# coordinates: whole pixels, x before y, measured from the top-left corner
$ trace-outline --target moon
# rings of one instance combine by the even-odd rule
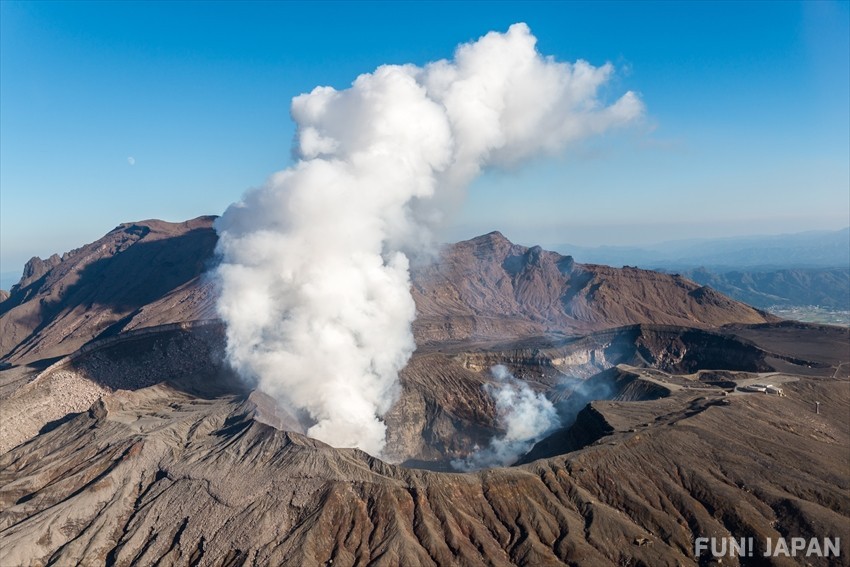
[[[131,156],[127,158],[128,163],[132,166],[135,165],[136,160],[135,159],[135,158]]]

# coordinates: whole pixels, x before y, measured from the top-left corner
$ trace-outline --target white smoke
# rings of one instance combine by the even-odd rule
[[[294,150],[299,159],[293,167],[273,175],[264,187],[249,191],[217,220],[220,292],[218,311],[226,323],[230,364],[289,411],[301,417],[308,434],[339,447],[355,446],[379,456],[385,444],[385,427],[380,418],[396,399],[398,374],[415,348],[411,330],[416,308],[409,292],[409,258],[432,246],[434,230],[443,219],[445,203],[455,202],[465,186],[485,167],[511,165],[540,152],[557,152],[569,143],[634,120],[642,114],[643,105],[631,91],[607,107],[596,94],[613,73],[610,64],[594,67],[585,62],[559,63],[536,52],[536,40],[525,24],[515,24],[505,33],[492,33],[458,48],[453,61],[439,61],[425,66],[387,65],[357,78],[350,88],[340,91],[321,86],[292,100],[292,115],[299,128]]]
[[[484,385],[495,402],[498,426],[506,433],[492,439],[487,447],[475,451],[465,458],[452,461],[452,466],[459,470],[475,470],[497,466],[509,466],[530,450],[535,443],[560,426],[560,421],[557,410],[544,394],[535,392],[524,382],[517,380],[505,366],[497,365],[490,370],[497,383]]]

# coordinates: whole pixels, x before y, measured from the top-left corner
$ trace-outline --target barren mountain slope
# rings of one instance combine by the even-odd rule
[[[770,317],[681,278],[637,270],[575,265],[569,257],[513,245],[496,233],[446,248],[442,262],[414,273],[413,288],[420,314],[415,331],[420,346],[401,376],[402,396],[386,416],[389,461],[408,463],[406,469],[349,449],[334,449],[302,435],[302,425],[234,376],[222,360],[223,329],[213,317],[211,287],[200,284],[216,240],[208,217],[179,225],[151,222],[122,225],[99,242],[61,258],[29,263],[28,276],[1,307],[0,325],[17,333],[8,362],[35,361],[0,370],[0,565],[648,565],[695,565],[693,538],[712,536],[755,537],[758,553],[766,537],[850,537],[850,353],[848,329],[771,321]],[[497,410],[483,387],[497,363],[555,403],[565,426],[538,444],[519,466],[465,474],[438,472],[500,433]],[[787,397],[741,393],[736,387],[755,381],[780,383]],[[592,404],[577,393],[577,382],[594,389]],[[813,558],[811,564],[848,564],[846,552],[837,563]],[[795,564],[782,558],[753,564]]]
[[[401,374],[401,396],[384,418],[388,426],[386,459],[439,470],[448,470],[450,460],[468,455],[476,445],[483,446],[498,432],[497,412],[483,385],[492,381],[489,369],[498,363],[508,366],[514,374],[535,390],[546,392],[556,401],[570,395],[566,385],[578,381],[606,382],[595,397],[611,397],[619,387],[607,384],[610,371],[622,364],[654,367],[670,372],[692,372],[706,368],[723,368],[735,371],[771,371],[782,366],[791,372],[830,373],[838,361],[831,360],[825,365],[811,361],[823,359],[827,354],[815,352],[806,361],[720,333],[676,327],[635,326],[599,332],[583,337],[540,337],[493,344],[454,344],[446,347],[419,349]],[[87,411],[96,400],[117,390],[141,388],[167,381],[186,389],[185,384],[203,384],[208,393],[218,382],[241,383],[223,361],[224,333],[221,323],[210,322],[145,328],[94,341],[71,356],[60,359],[44,370],[16,367],[0,373],[0,452],[6,451],[67,418],[67,414]],[[275,415],[272,402],[264,413],[266,422],[304,434],[305,430],[291,417]],[[827,331],[811,333],[833,353],[836,347],[827,343]]]
[[[413,272],[413,292],[419,314],[414,329],[419,344],[458,340],[501,340],[540,335],[551,331],[577,333],[638,323],[672,324],[708,327],[729,323],[762,323],[775,318],[679,277],[642,270],[580,265],[559,254],[512,244],[497,232],[445,247],[438,262]],[[182,223],[147,221],[122,224],[95,243],[47,260],[32,259],[27,265],[23,279],[0,305],[0,358],[18,364],[69,354],[93,338],[111,336],[119,332],[170,323],[203,320],[215,317],[213,284],[202,274],[212,265],[216,236],[212,226],[213,217],[201,217]]]
[[[638,269],[576,264],[571,257],[545,251],[538,247],[527,248],[513,244],[497,231],[444,248],[439,262],[413,272],[413,290],[419,312],[415,325],[416,335],[422,341],[464,340],[540,334],[552,331],[577,333],[637,323],[646,323],[709,327],[730,323],[762,323],[776,318],[678,276]]]
[[[47,428],[34,439],[0,456],[0,565],[150,565],[456,565],[695,565],[693,538],[711,535],[755,538],[759,551],[766,537],[849,537],[850,389],[845,371],[839,379],[787,377],[785,397],[725,393],[710,383],[712,374],[697,378],[642,370],[623,370],[620,400],[594,402],[582,411],[570,431],[578,450],[519,467],[463,474],[434,473],[389,465],[356,450],[334,449],[295,433],[281,431],[260,422],[256,403],[221,380],[210,382],[174,369],[175,381],[107,395],[88,410]],[[848,565],[846,555],[837,562],[811,558],[812,565]],[[812,411],[815,399],[823,403],[820,415]],[[782,558],[765,564],[795,564]]]
[[[200,217],[180,224],[154,220],[122,224],[97,241],[59,256],[55,255],[44,261],[34,258],[27,263],[22,280],[12,290],[10,297],[0,304],[0,356],[13,361],[29,361],[69,354],[93,338],[114,335],[123,330],[156,324],[196,320],[214,316],[211,290],[198,279],[211,257],[217,239],[212,224],[213,217]]]

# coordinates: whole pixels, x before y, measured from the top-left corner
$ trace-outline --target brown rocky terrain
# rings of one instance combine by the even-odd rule
[[[842,557],[805,559],[811,565],[847,565],[850,534],[850,337],[847,329],[780,321],[683,278],[638,270],[579,265],[563,255],[513,245],[496,232],[445,249],[441,262],[413,273],[413,286],[419,314],[415,330],[419,348],[401,376],[403,394],[387,415],[388,451],[383,461],[353,449],[335,449],[303,435],[297,422],[235,377],[221,358],[224,329],[214,318],[212,286],[203,275],[216,241],[209,217],[178,224],[151,221],[121,225],[98,242],[63,256],[29,263],[24,279],[0,305],[5,370],[0,371],[0,565],[715,565],[693,553],[696,536],[754,537],[756,557],[723,558],[723,565],[797,565],[801,558],[760,558],[767,537],[842,537]],[[465,473],[449,472],[451,459],[465,456],[501,432],[493,402],[484,389],[495,364],[506,365],[516,377],[557,404],[564,426],[537,444],[516,466]],[[743,393],[739,387],[756,382],[779,384],[786,396]]]
[[[215,316],[211,286],[199,277],[211,260],[217,238],[212,227],[213,217],[201,217],[182,223],[170,223],[156,220],[122,224],[97,241],[59,256],[55,254],[46,260],[34,258],[27,263],[21,281],[12,288],[9,298],[0,303],[0,357],[13,362],[37,360],[69,354],[93,338],[115,335],[121,331],[168,323],[196,320]]]
[[[496,232],[444,248],[438,262],[413,272],[413,292],[419,314],[414,329],[418,344],[456,340],[498,340],[556,332],[580,333],[638,323],[710,327],[728,323],[765,323],[776,318],[680,277],[643,270],[576,264],[569,256],[513,244]],[[216,236],[212,227],[213,217],[200,217],[180,224],[154,220],[122,224],[94,243],[44,261],[34,257],[25,267],[23,278],[0,305],[0,359],[17,364],[70,354],[92,339],[163,324],[203,320],[215,317],[213,284],[203,274],[212,265]]]
[[[535,247],[529,248],[513,244],[497,231],[445,248],[439,262],[413,272],[413,289],[419,313],[415,325],[418,344],[434,341],[484,339],[545,334],[549,332],[580,333],[638,323],[664,324],[708,328],[730,323],[759,323],[776,320],[770,315],[741,303],[733,301],[709,288],[700,286],[682,277],[639,269],[577,264],[569,257]]]
[[[199,373],[205,349],[193,348],[197,362],[185,363],[186,344],[208,344],[213,328],[153,332],[106,344],[50,372],[85,372],[89,380],[110,392],[88,408],[42,426],[40,434],[0,456],[0,565],[329,565],[696,565],[692,539],[706,535],[754,537],[762,550],[765,537],[848,537],[850,479],[850,383],[846,372],[822,362],[816,376],[758,372],[765,352],[740,359],[742,371],[701,371],[683,358],[661,364],[667,371],[621,365],[613,368],[617,389],[611,400],[589,403],[566,432],[570,444],[552,448],[558,439],[541,442],[543,458],[521,466],[461,474],[432,472],[390,465],[356,450],[334,449],[298,434],[269,427],[263,403],[224,373]],[[477,351],[460,357],[469,368],[498,358],[532,374],[547,374],[552,359],[538,354],[534,361],[501,351]],[[732,393],[718,385],[755,378],[781,383],[787,396]],[[634,327],[624,334],[642,339],[644,350],[674,342],[671,327],[659,335]],[[810,347],[829,338],[830,329],[809,331]],[[159,361],[160,368],[134,378],[142,361]],[[794,565],[795,560],[778,558],[741,564]],[[813,565],[847,565],[847,558],[810,560]],[[610,344],[608,336],[579,339],[587,345]],[[814,413],[815,400],[822,402],[821,414]]]

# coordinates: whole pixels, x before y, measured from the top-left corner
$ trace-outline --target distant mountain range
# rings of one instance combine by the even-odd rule
[[[714,272],[703,268],[681,271],[682,275],[700,284],[708,286],[739,301],[761,308],[801,306],[818,306],[832,310],[850,311],[850,268],[821,268],[768,270],[764,271],[734,270],[726,272]]]
[[[850,227],[841,230],[829,231],[814,231],[791,234],[670,241],[643,247],[604,246],[596,247],[586,247],[564,244],[554,247],[558,252],[570,255],[578,262],[616,266],[632,265],[650,269],[673,269],[706,268],[716,273],[743,268],[750,270],[777,270],[781,269],[850,267]]]

